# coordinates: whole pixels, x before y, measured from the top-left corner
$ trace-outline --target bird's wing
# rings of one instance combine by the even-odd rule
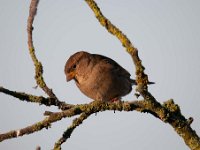
[[[125,77],[130,78],[130,74],[127,70],[122,67],[116,62],[110,58],[108,58],[108,57],[96,54],[93,54],[96,58],[97,61],[101,63],[106,64],[104,65],[112,70],[112,72]]]

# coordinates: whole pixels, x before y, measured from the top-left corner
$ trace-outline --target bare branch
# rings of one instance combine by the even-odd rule
[[[28,44],[29,48],[34,49],[32,37],[32,32],[33,28],[32,23],[33,25],[34,18],[37,12],[37,8],[39,1],[40,0],[32,0],[30,5],[29,14],[27,27],[28,37]]]

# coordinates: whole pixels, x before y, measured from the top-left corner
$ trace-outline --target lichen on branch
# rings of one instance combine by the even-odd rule
[[[140,58],[139,59],[137,47],[136,49],[131,42],[123,32],[110,22],[103,14],[98,6],[94,0],[85,0],[85,1],[94,13],[100,24],[106,28],[108,32],[116,36],[131,56],[133,60],[135,67],[136,73],[137,91],[143,96],[143,100],[127,101],[110,102],[94,101],[88,104],[82,104],[76,105],[68,104],[59,100],[51,89],[47,85],[44,80],[43,75],[43,67],[41,62],[37,58],[35,54],[35,49],[33,43],[32,35],[33,29],[33,22],[37,11],[37,7],[39,0],[32,0],[30,6],[29,15],[27,24],[28,42],[29,52],[35,67],[35,79],[37,84],[48,96],[47,98],[42,96],[38,96],[22,92],[18,92],[7,89],[3,87],[0,87],[0,92],[14,97],[22,101],[24,101],[36,103],[43,104],[47,106],[57,106],[61,110],[58,112],[46,112],[44,119],[33,124],[29,126],[19,129],[10,131],[6,133],[0,134],[0,142],[1,142],[7,139],[10,139],[37,132],[43,129],[48,129],[53,123],[65,118],[73,117],[74,116],[78,116],[66,130],[63,134],[61,138],[56,142],[54,146],[54,150],[60,150],[63,143],[68,139],[69,139],[75,128],[79,126],[85,120],[91,115],[100,112],[109,110],[112,111],[136,111],[144,113],[148,113],[159,119],[165,123],[167,123],[171,125],[180,137],[182,137],[188,147],[192,150],[200,150],[200,139],[196,132],[191,128],[191,124],[193,120],[191,117],[187,119],[182,115],[180,107],[171,99],[167,101],[162,104],[158,102],[148,90],[148,76],[144,72],[145,69]]]
[[[180,111],[178,111],[179,113],[170,112],[174,109],[174,106],[176,109],[177,107],[171,103],[171,105],[167,105],[163,106],[154,98],[150,92],[148,92],[148,88],[147,84],[148,82],[148,78],[147,74],[144,73],[145,68],[144,67],[141,60],[138,55],[138,50],[132,44],[125,34],[124,34],[104,16],[97,4],[96,4],[94,0],[85,0],[85,1],[92,10],[100,24],[106,28],[108,32],[112,34],[118,38],[127,51],[131,56],[135,65],[136,73],[137,90],[150,105],[150,110],[147,106],[146,112],[151,111],[156,115],[153,116],[160,116],[158,115],[160,111],[163,114],[167,113],[164,111],[167,111],[169,116],[166,121],[165,117],[161,117],[163,121],[169,123],[175,130],[184,140],[186,144],[187,145],[193,150],[200,150],[200,139],[194,130],[187,123],[187,121]],[[171,106],[168,108],[167,110],[165,106]],[[183,126],[178,126],[183,123]]]
[[[37,12],[37,8],[39,1],[40,0],[32,0],[30,6],[28,19],[27,24],[28,41],[28,44],[29,52],[35,67],[35,79],[38,86],[50,97],[55,99],[55,103],[59,103],[58,99],[52,90],[46,84],[43,77],[43,68],[42,64],[37,58],[35,54],[35,49],[33,43],[32,35],[33,31],[33,23],[35,16]]]
[[[134,47],[130,40],[127,37],[123,32],[109,21],[103,14],[98,6],[95,2],[94,0],[85,0],[85,1],[92,10],[94,13],[100,24],[106,28],[108,32],[112,34],[118,38],[122,44],[126,49],[127,51],[131,56],[135,65],[136,69],[136,79],[137,85],[140,85],[140,90],[147,90],[148,77],[144,72],[145,69],[143,65],[142,66],[142,62],[140,59],[138,55],[138,51],[136,47]]]

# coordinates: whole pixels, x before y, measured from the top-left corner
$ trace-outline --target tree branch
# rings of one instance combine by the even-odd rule
[[[39,1],[40,0],[32,0],[30,5],[29,14],[27,22],[27,28],[28,38],[28,42],[29,52],[35,67],[35,79],[38,86],[49,96],[51,100],[54,105],[59,106],[59,108],[63,110],[66,109],[70,108],[71,105],[69,104],[65,104],[59,100],[55,94],[54,94],[53,90],[48,87],[44,80],[43,75],[43,68],[42,64],[37,58],[35,54],[35,49],[33,43],[32,37],[33,29],[33,25],[32,25],[37,12],[37,8]],[[45,103],[49,103],[49,100],[48,102]],[[65,107],[63,107],[64,105]]]
[[[75,105],[69,104],[64,103],[66,102],[59,101],[55,102],[57,101],[53,98],[48,97],[46,98],[42,96],[37,96],[30,94],[28,94],[24,92],[20,92],[12,91],[3,87],[0,87],[0,92],[2,92],[3,93],[14,97],[17,98],[22,101],[30,102],[42,104],[48,106],[56,106],[62,110],[65,110],[70,108],[74,106]]]
[[[44,128],[48,129],[51,125],[53,123],[64,118],[79,115],[83,113],[83,115],[82,117],[77,120],[79,120],[82,118],[84,121],[84,117],[88,116],[91,114],[107,110],[122,111],[131,111],[136,110],[142,112],[146,112],[148,111],[143,111],[147,109],[142,108],[143,106],[147,106],[146,101],[142,101],[124,102],[109,103],[98,101],[94,101],[88,104],[75,105],[75,106],[67,110],[61,112],[57,112],[53,113],[54,112],[48,113],[48,117],[47,117],[43,120],[27,127],[18,130],[14,130],[3,134],[0,134],[0,142],[5,140],[21,136],[42,130]],[[74,121],[71,127],[75,128],[78,124],[76,121]],[[68,131],[66,132],[69,133],[65,135],[68,136],[72,134]],[[148,112],[150,113],[152,112],[150,111]],[[86,116],[85,116],[84,114],[86,114]],[[73,131],[72,129],[71,133]]]
[[[56,142],[54,146],[54,150],[61,150],[61,145],[69,138],[70,138],[71,135],[75,128],[79,126],[81,124],[82,124],[83,121],[88,118],[91,114],[91,112],[87,113],[83,112],[85,113],[82,113],[79,117],[74,119],[71,125],[72,126],[69,126],[67,130],[63,133],[62,137]]]
[[[147,112],[164,121],[171,124],[177,132],[178,134],[184,138],[184,141],[187,137],[186,143],[190,148],[192,143],[192,145],[194,150],[198,149],[200,145],[199,138],[196,134],[194,130],[191,129],[190,125],[190,121],[186,120],[184,116],[182,116],[178,105],[174,104],[173,100],[170,100],[164,103],[165,104],[161,107],[156,107],[157,110],[160,110],[155,113],[154,108],[155,110],[155,107],[151,107],[152,105],[146,100],[142,100],[140,101],[124,102],[108,103],[99,101],[95,101],[88,104],[83,104],[74,106],[74,107],[67,110],[61,112],[49,113],[49,116],[47,117],[43,120],[25,128],[8,132],[9,133],[0,134],[0,141],[21,136],[35,132],[43,129],[44,128],[48,128],[52,123],[67,117],[70,117],[78,115],[83,113],[88,114],[88,116],[91,114],[107,110],[122,111],[131,111],[135,110],[141,112]],[[80,122],[73,123],[71,127],[66,131],[68,134],[64,133],[65,137],[61,138],[61,144],[70,136],[73,130],[72,129],[69,133],[70,128],[75,129],[75,127],[79,125],[78,123],[82,123],[81,118],[84,120],[84,118],[86,119],[87,115],[84,117],[84,115],[79,119]]]
[[[148,92],[148,87],[147,85],[148,81],[148,77],[144,72],[145,69],[138,55],[138,50],[132,44],[125,34],[124,34],[105,17],[102,13],[100,9],[94,0],[85,0],[85,1],[92,10],[100,23],[100,24],[106,28],[108,32],[112,34],[118,38],[127,51],[131,56],[135,65],[136,70],[136,74],[137,90],[143,97],[143,98],[147,100],[150,105],[150,108],[154,108],[152,109],[147,109],[148,111],[150,110],[156,114],[158,115],[159,112],[165,110],[161,104]],[[176,113],[171,112],[171,110],[167,110],[171,113],[169,113],[170,117],[166,120],[165,119],[162,121],[167,121],[175,130],[184,140],[187,145],[193,150],[196,149],[194,150],[200,149],[200,139],[193,129],[187,124],[187,120],[182,115],[179,108]],[[176,106],[173,101],[169,104],[172,106]]]
[[[142,66],[142,62],[140,59],[138,55],[138,51],[137,48],[135,48],[131,42],[123,32],[109,21],[102,13],[100,9],[96,3],[95,4],[94,0],[85,0],[85,1],[92,10],[94,13],[96,17],[102,26],[104,26],[107,30],[107,31],[117,37],[125,48],[126,48],[127,51],[131,56],[135,65],[136,69],[136,80],[138,87],[139,92],[147,90],[148,77],[144,72],[145,69],[143,65]]]
[[[32,23],[33,25],[34,18],[37,12],[37,8],[39,1],[40,0],[32,0],[30,5],[28,21],[27,22],[27,28],[28,38],[28,42],[29,52],[35,67],[35,79],[38,86],[48,95],[55,100],[55,103],[59,103],[59,102],[56,96],[52,90],[46,84],[43,77],[43,67],[41,63],[37,58],[35,54],[35,49],[33,44],[32,35],[33,28]]]
[[[51,124],[64,118],[73,116],[80,115],[79,117],[75,119],[70,127],[64,132],[62,137],[55,143],[54,149],[61,149],[61,144],[65,142],[71,135],[75,128],[79,125],[92,114],[98,112],[107,110],[122,111],[131,111],[135,110],[141,112],[146,112],[151,114],[166,123],[169,123],[175,130],[184,140],[191,150],[200,150],[200,139],[194,130],[190,126],[193,120],[193,118],[186,119],[181,113],[179,106],[171,100],[166,101],[163,105],[158,102],[148,91],[147,82],[148,84],[148,76],[144,72],[145,68],[143,67],[142,62],[139,57],[137,48],[135,48],[125,34],[124,34],[105,17],[103,15],[96,3],[92,0],[85,0],[85,1],[93,11],[100,24],[104,26],[109,32],[117,37],[125,48],[132,58],[136,68],[136,74],[137,90],[144,98],[144,100],[128,102],[119,102],[113,103],[97,101],[92,102],[88,104],[74,105],[67,104],[63,102],[59,101],[54,93],[46,84],[43,78],[43,68],[41,63],[37,58],[35,54],[35,50],[33,45],[32,34],[33,29],[32,25],[37,11],[37,7],[39,0],[32,0],[30,6],[27,29],[28,37],[28,45],[30,54],[35,67],[35,79],[38,85],[50,98],[46,98],[41,96],[37,96],[25,93],[12,91],[2,87],[0,87],[0,92],[10,95],[24,101],[37,103],[46,105],[47,106],[53,105],[57,106],[64,111],[58,112],[49,112],[44,115],[48,115],[43,120],[24,128],[18,130],[14,130],[0,135],[0,142],[9,139],[33,133],[41,130],[45,128],[48,129],[51,125]]]
[[[8,139],[14,138],[25,135],[25,134],[29,134],[42,130],[44,128],[48,129],[51,125],[52,123],[62,119],[62,118],[69,117],[79,114],[79,112],[76,107],[69,109],[65,111],[54,113],[53,113],[47,117],[43,120],[27,127],[17,130],[15,130],[2,134],[0,134],[0,142],[5,140]]]

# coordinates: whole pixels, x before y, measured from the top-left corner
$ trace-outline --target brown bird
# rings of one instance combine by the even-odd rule
[[[94,100],[107,101],[111,101],[120,100],[122,96],[124,96],[131,92],[132,88],[132,85],[136,85],[136,81],[130,78],[130,73],[127,71],[116,62],[110,58],[101,55],[95,54],[91,54],[87,52],[83,51],[81,51],[72,55],[67,61],[65,67],[66,80],[69,81],[73,79],[74,79],[76,84],[81,91],[83,93],[90,98]],[[153,82],[149,82],[149,84],[153,84]]]

